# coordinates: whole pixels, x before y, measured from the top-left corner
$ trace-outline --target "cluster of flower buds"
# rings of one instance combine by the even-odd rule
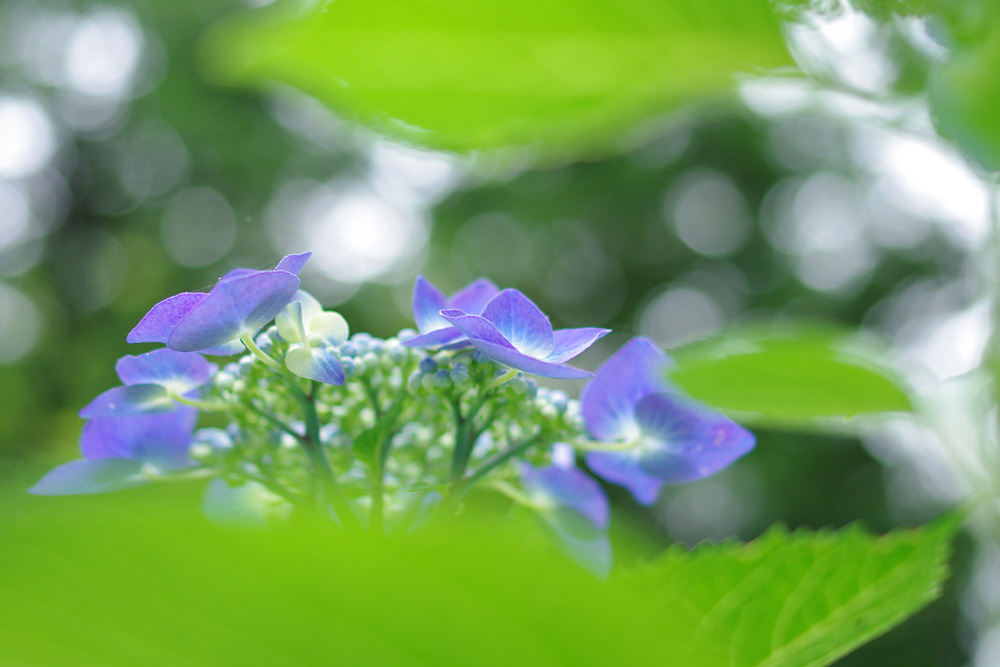
[[[568,552],[591,569],[602,572],[610,566],[609,505],[597,478],[625,487],[640,504],[652,504],[664,483],[693,481],[721,470],[754,447],[754,436],[719,413],[683,396],[665,380],[669,358],[646,338],[631,339],[593,374],[567,364],[609,331],[595,328],[553,329],[548,318],[523,293],[480,279],[448,297],[420,276],[412,293],[416,331],[408,328],[385,340],[361,332],[350,337],[347,322],[300,288],[298,275],[310,253],[286,256],[273,271],[235,269],[224,276],[209,293],[182,293],[156,304],[127,337],[130,343],[163,343],[167,347],[120,359],[116,368],[123,385],[102,393],[80,412],[87,421],[80,439],[83,458],[55,468],[30,489],[33,493],[53,495],[107,492],[174,478],[211,477],[205,497],[205,513],[222,521],[265,522],[303,508],[319,509],[347,531],[403,531],[456,511],[475,485],[498,492],[538,514]],[[534,378],[589,379],[578,401],[539,385]],[[240,359],[218,367],[203,357],[241,354]]]

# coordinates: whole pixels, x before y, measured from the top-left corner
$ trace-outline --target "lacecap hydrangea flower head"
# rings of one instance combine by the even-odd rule
[[[204,510],[211,519],[257,525],[297,512],[317,511],[347,533],[405,532],[460,511],[473,487],[504,494],[525,511],[533,512],[566,552],[590,570],[603,575],[611,567],[610,508],[599,479],[625,486],[641,504],[653,503],[662,484],[694,481],[722,469],[753,448],[753,436],[714,410],[685,398],[664,380],[665,355],[646,339],[633,339],[593,373],[567,364],[609,332],[601,328],[554,329],[548,317],[524,294],[480,278],[449,296],[420,276],[412,291],[415,326],[383,339],[361,331],[351,336],[346,320],[301,289],[299,275],[310,255],[304,253],[286,256],[271,270],[234,269],[207,292],[186,292],[160,301],[127,336],[128,342],[165,344],[161,348],[121,358],[116,369],[122,384],[104,392],[80,411],[86,421],[80,443],[83,458],[57,467],[30,489],[35,494],[53,495],[115,491],[165,479],[209,478]],[[540,386],[536,378],[589,379],[578,402],[560,391]],[[239,359],[211,363],[203,357],[240,355]],[[200,416],[211,414],[213,427],[197,428]]]

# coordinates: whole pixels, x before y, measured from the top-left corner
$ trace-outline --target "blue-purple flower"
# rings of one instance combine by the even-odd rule
[[[718,472],[752,449],[755,441],[752,434],[719,413],[680,395],[663,381],[663,372],[670,360],[648,339],[635,337],[602,365],[581,394],[581,410],[588,433],[596,440],[606,443],[620,443],[623,448],[619,451],[592,451],[586,455],[586,463],[596,474],[628,489],[638,502],[648,505],[654,502],[663,484],[697,480]]]
[[[54,468],[28,491],[38,495],[66,495],[100,493],[138,486],[149,481],[143,469],[153,468],[158,471],[169,471],[187,467],[193,464],[187,455],[198,413],[193,407],[180,406],[169,412],[91,419],[84,427],[80,442],[83,458]]]
[[[479,316],[457,309],[441,310],[441,316],[461,332],[478,351],[498,364],[532,374],[559,379],[574,379],[588,377],[593,374],[563,363],[580,354],[600,338],[610,332],[606,329],[584,328],[553,330],[550,321],[531,300],[515,289],[505,289],[488,302]]]
[[[123,357],[116,363],[116,370],[123,384],[101,394],[79,413],[85,419],[119,417],[146,413],[169,412],[177,407],[176,398],[187,396],[209,381],[215,368],[198,353],[178,352],[165,347],[140,355]]]
[[[262,271],[240,268],[229,271],[208,293],[192,292],[179,294],[157,303],[128,335],[127,339],[129,343],[160,342],[175,350],[187,352],[202,351],[211,354],[234,354],[242,350],[241,337],[251,337],[276,316],[294,297],[299,287],[298,275],[311,253],[285,256],[274,270]]]
[[[498,294],[499,290],[494,283],[484,278],[476,280],[448,297],[422,276],[417,276],[414,286],[412,301],[413,314],[420,335],[405,341],[405,345],[413,347],[439,347],[464,342],[464,335],[439,314],[444,310],[457,309],[466,313],[480,315],[487,303]]]
[[[520,475],[523,489],[541,518],[554,530],[564,550],[586,568],[602,576],[607,574],[611,565],[611,549],[606,534],[610,513],[608,500],[597,482],[577,468],[554,465],[537,468],[526,462],[521,464]]]

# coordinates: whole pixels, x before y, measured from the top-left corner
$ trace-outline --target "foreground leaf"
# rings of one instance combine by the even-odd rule
[[[771,3],[766,0],[557,0],[541,3],[518,0],[502,3],[480,3],[457,0],[338,0],[334,2],[303,3],[281,0],[274,6],[227,20],[208,34],[202,53],[206,73],[218,83],[246,85],[278,80],[297,87],[341,112],[387,133],[438,148],[462,151],[531,144],[549,149],[589,152],[612,146],[622,131],[698,96],[731,89],[733,74],[791,65]]]
[[[844,344],[845,338],[837,333],[814,330],[772,334],[750,330],[735,332],[676,351],[675,358],[677,365],[669,370],[669,379],[693,397],[724,411],[744,413],[746,420],[765,425],[808,427],[815,425],[813,418],[846,418],[859,415],[893,411],[910,411],[912,407],[903,384],[873,359],[848,350]]]
[[[887,631],[937,597],[946,574],[950,539],[958,524],[952,518],[919,530],[901,530],[880,538],[871,536],[854,526],[835,533],[792,533],[776,528],[749,545],[730,543],[701,546],[689,552],[673,548],[637,578],[643,587],[656,591],[662,602],[659,613],[663,626],[681,640],[670,664],[699,666],[816,667],[830,664],[863,643]]]
[[[937,596],[954,524],[872,538],[857,529],[831,534],[773,532],[751,545],[716,545],[689,552],[673,550],[635,576],[617,570],[603,583],[556,553],[532,520],[489,532],[478,523],[441,531],[430,527],[406,537],[382,541],[342,538],[327,524],[303,522],[280,529],[241,532],[218,529],[182,507],[144,504],[136,491],[117,497],[31,500],[0,515],[0,593],[3,601],[0,628],[0,664],[283,665],[339,664],[444,665],[606,665],[659,664],[696,667],[743,665],[820,665],[893,626]]]

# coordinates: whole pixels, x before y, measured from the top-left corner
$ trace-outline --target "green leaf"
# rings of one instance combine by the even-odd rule
[[[835,533],[789,533],[777,527],[749,545],[730,543],[700,546],[689,552],[673,548],[637,579],[641,586],[655,590],[661,599],[661,623],[681,640],[670,663],[675,665],[783,667],[819,667],[831,663],[863,643],[887,631],[937,597],[947,573],[948,545],[959,523],[953,516],[921,530],[900,530],[878,539],[853,526]]]
[[[354,440],[352,446],[352,450],[356,458],[369,468],[375,468],[378,457],[378,449],[382,439],[382,429],[376,425],[360,433]]]
[[[669,379],[693,397],[724,411],[744,413],[742,417],[765,425],[803,427],[815,426],[814,418],[846,418],[858,415],[894,411],[910,411],[912,407],[903,384],[871,357],[850,349],[846,335],[817,329],[797,330],[774,334],[748,329],[734,332],[673,351],[677,365],[669,370]]]
[[[466,665],[618,665],[657,663],[696,667],[720,665],[820,665],[894,625],[937,596],[954,523],[873,538],[856,529],[830,534],[772,532],[748,546],[730,544],[671,551],[635,576],[616,571],[603,583],[574,565],[525,527],[536,522],[510,523],[495,531],[486,523],[465,524],[381,540],[345,539],[328,524],[300,521],[280,529],[240,532],[213,527],[184,505],[149,503],[149,491],[115,496],[5,502],[0,518],[0,565],[4,620],[0,625],[0,664],[285,665],[321,664]]]
[[[458,0],[342,0],[308,3],[279,0],[274,6],[231,18],[214,27],[202,42],[202,67],[210,79],[222,84],[243,85],[275,81],[292,84],[349,117],[358,119],[385,133],[438,148],[465,151],[529,145],[556,153],[600,152],[614,147],[622,132],[702,95],[731,90],[735,74],[793,65],[769,0],[562,0],[486,3]]]

